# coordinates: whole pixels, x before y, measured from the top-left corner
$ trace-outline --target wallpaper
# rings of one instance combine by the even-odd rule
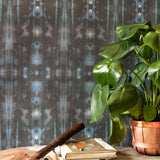
[[[68,129],[78,122],[83,122],[86,126],[84,130],[77,134],[75,137],[100,137],[109,142],[109,122],[106,114],[96,123],[90,124],[90,103],[91,95],[95,82],[92,73],[93,66],[100,61],[101,57],[97,54],[101,46],[117,41],[115,31],[115,27],[120,24],[128,24],[148,21],[149,19],[154,24],[160,23],[160,0],[66,0],[0,0],[0,149],[6,149],[15,147],[47,144]],[[127,135],[120,145],[131,145],[131,135],[129,125],[127,125]],[[129,58],[126,63],[132,64],[135,59]],[[127,124],[129,117],[124,117]]]

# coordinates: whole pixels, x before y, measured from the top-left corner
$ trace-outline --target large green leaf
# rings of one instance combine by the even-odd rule
[[[156,106],[159,111],[160,108],[157,107],[160,107],[159,104],[160,106],[160,94],[159,94],[156,99],[156,103],[155,108]]]
[[[113,86],[115,86],[119,80],[123,72],[123,67],[121,62],[119,61],[112,62],[110,59],[105,59],[95,66],[93,70],[93,74],[98,83],[102,85],[103,86],[107,84]]]
[[[121,142],[124,138],[126,134],[127,131],[126,126],[122,118],[120,117],[116,117],[116,118],[112,120],[111,118],[110,121],[110,143],[114,146],[115,146]]]
[[[132,73],[131,74],[131,83],[135,86],[137,87],[138,86],[144,82],[147,72],[147,68],[148,69],[146,64],[144,63],[138,63],[134,68]]]
[[[148,69],[148,73],[151,79],[155,85],[159,88],[160,88],[160,77],[159,74],[157,78],[154,78],[157,76],[155,76],[158,71],[159,73],[160,69],[160,60],[158,61],[157,61],[151,64]]]
[[[139,117],[142,113],[142,102],[140,98],[139,98],[137,103],[133,108],[129,109],[130,114],[135,118],[138,119]]]
[[[158,52],[160,52],[160,31],[155,31],[157,32],[150,31],[152,32],[148,32],[143,39],[144,43],[147,45],[151,48]]]
[[[151,22],[145,22],[147,23],[135,24],[125,25],[121,25],[117,26],[116,31],[116,32],[118,36],[121,40],[126,40],[132,37],[136,34],[136,32],[143,29],[144,30],[149,29],[151,24],[149,23]]]
[[[109,92],[109,86],[107,85],[102,88],[101,89],[101,85],[97,84],[93,90],[91,100],[91,123],[96,121],[100,119],[103,114],[107,104],[107,100]]]
[[[145,121],[147,122],[151,121],[155,119],[157,115],[157,110],[153,107],[148,105],[144,105],[143,109],[143,113]]]
[[[117,86],[118,87],[119,87],[125,84],[127,77],[127,75],[128,74],[124,73],[120,81]]]
[[[121,41],[105,46],[100,49],[99,55],[100,55],[106,58],[110,57],[114,60],[118,60],[123,58],[127,56],[132,52],[135,47],[135,44],[127,40],[125,41]]]
[[[138,95],[136,88],[136,87],[131,84],[125,84],[125,85],[116,89],[115,90],[109,98],[107,103],[111,116],[113,117],[122,113],[123,112],[124,112],[135,106],[137,103],[139,98]]]
[[[157,24],[151,27],[155,28],[153,29],[156,31],[160,32],[160,24]]]
[[[142,53],[142,57],[145,59],[149,59],[153,57],[154,53],[153,54],[152,48],[151,48],[148,46],[144,46]]]

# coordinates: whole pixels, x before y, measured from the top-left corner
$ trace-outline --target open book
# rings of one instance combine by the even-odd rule
[[[55,152],[61,155],[63,159],[69,160],[82,159],[84,160],[89,159],[109,159],[115,157],[116,157],[116,149],[115,149],[107,143],[105,142],[100,138],[93,138],[95,139],[89,138],[85,138],[83,139],[70,140],[66,142],[66,143],[62,145],[57,147],[55,150]]]

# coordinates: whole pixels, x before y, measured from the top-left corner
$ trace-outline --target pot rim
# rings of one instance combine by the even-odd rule
[[[143,128],[141,127],[146,128],[154,128],[152,127],[156,128],[160,128],[160,121],[152,122],[147,122],[143,121],[133,120],[131,117],[130,121],[130,125],[133,126]]]

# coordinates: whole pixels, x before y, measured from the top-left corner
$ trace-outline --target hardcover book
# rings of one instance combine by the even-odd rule
[[[66,142],[66,143],[62,145],[57,147],[55,150],[55,152],[61,155],[63,159],[70,160],[86,160],[93,159],[91,160],[106,159],[110,159],[114,157],[116,157],[116,149],[114,148],[110,145],[104,141],[100,138],[93,138],[95,139],[89,138],[84,138],[82,139],[70,140]]]

